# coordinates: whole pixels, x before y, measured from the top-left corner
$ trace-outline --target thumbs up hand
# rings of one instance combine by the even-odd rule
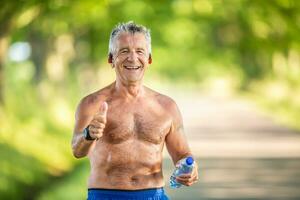
[[[90,137],[94,139],[98,139],[102,137],[103,133],[106,123],[107,112],[108,108],[108,104],[105,102],[103,102],[98,113],[95,114],[89,125],[89,131]]]

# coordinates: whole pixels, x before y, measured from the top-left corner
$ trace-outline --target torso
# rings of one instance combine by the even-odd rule
[[[144,97],[133,101],[124,101],[123,99],[113,95],[109,96],[105,99],[108,104],[107,121],[103,136],[97,141],[93,150],[89,155],[91,166],[91,172],[88,183],[89,188],[125,189],[130,190],[162,187],[164,184],[162,170],[162,152],[166,135],[169,132],[172,121],[170,114],[167,112],[164,98],[166,97],[147,89]]]

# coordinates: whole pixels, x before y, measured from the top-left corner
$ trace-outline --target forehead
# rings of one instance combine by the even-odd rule
[[[117,39],[116,41],[117,47],[117,48],[124,47],[137,47],[141,48],[142,47],[146,48],[147,42],[144,34],[142,33],[133,33],[135,34],[129,33],[121,33]]]

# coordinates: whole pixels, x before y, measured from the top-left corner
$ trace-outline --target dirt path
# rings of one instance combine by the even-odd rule
[[[171,190],[166,186],[167,192],[172,200],[195,199],[216,199],[223,200],[227,199],[248,200],[252,199],[255,200],[292,200],[300,199],[300,133],[288,129],[274,122],[269,118],[260,113],[254,106],[249,103],[239,100],[203,96],[185,97],[174,97],[183,115],[187,138],[200,166],[199,172],[200,176],[199,182],[193,187],[176,190]],[[171,173],[172,167],[170,159],[166,155],[164,164],[165,174],[166,181]]]

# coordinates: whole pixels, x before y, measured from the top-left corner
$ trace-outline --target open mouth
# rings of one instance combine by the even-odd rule
[[[125,69],[130,70],[137,70],[141,68],[141,66],[137,66],[133,67],[129,66],[131,67],[128,66],[124,66]]]

